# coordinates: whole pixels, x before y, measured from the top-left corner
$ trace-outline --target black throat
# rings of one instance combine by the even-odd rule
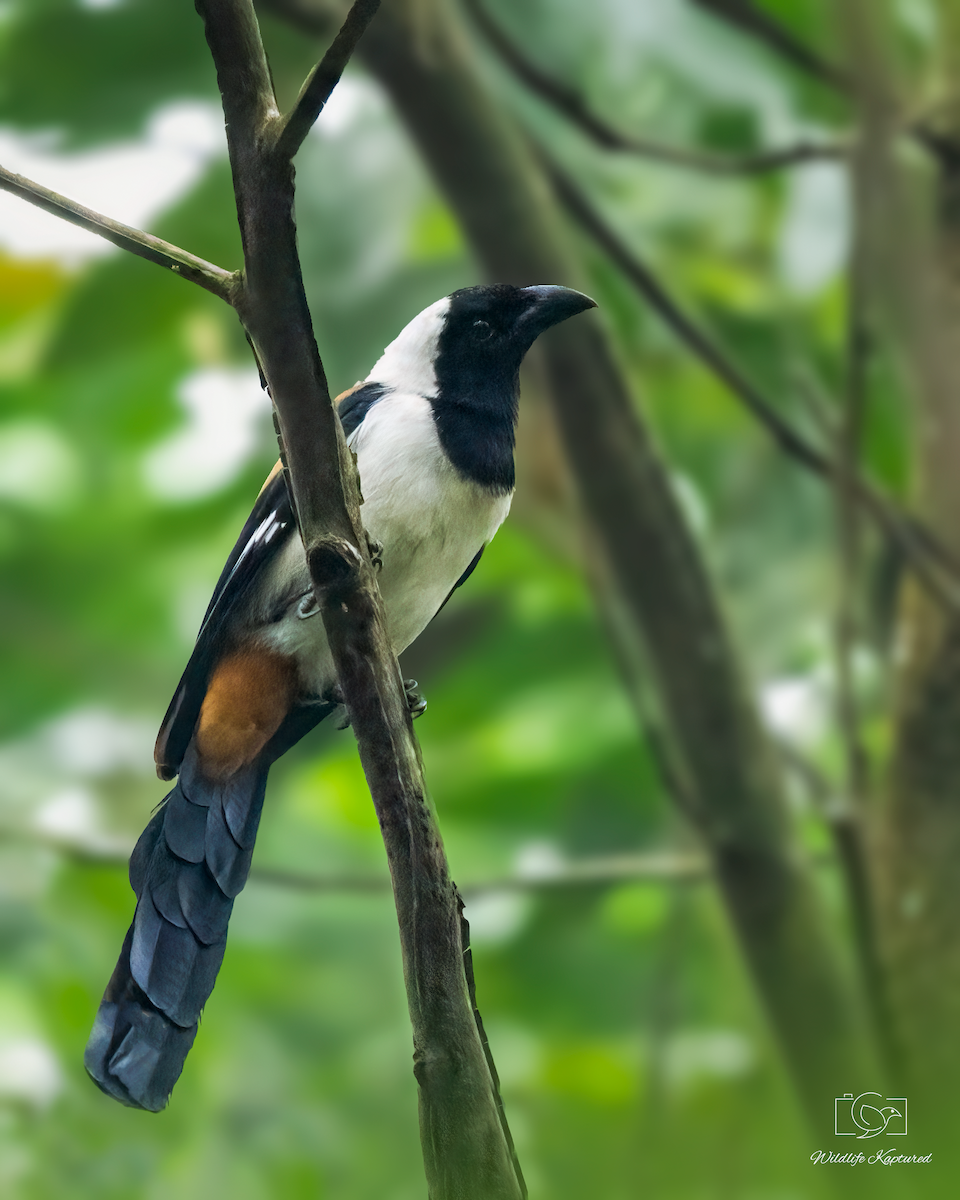
[[[439,340],[435,368],[438,395],[430,401],[441,444],[455,468],[465,477],[500,494],[512,492],[515,482],[514,453],[519,391],[519,367],[526,347],[514,335],[515,320],[528,303],[517,288],[507,285],[491,285],[454,292]]]
[[[509,391],[486,390],[485,394],[475,391],[450,395],[445,393],[441,386],[437,398],[431,400],[434,418],[442,447],[453,465],[461,475],[499,494],[511,493],[515,485],[514,455],[518,384],[516,380]]]

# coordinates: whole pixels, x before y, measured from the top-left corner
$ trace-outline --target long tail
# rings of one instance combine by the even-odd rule
[[[85,1054],[85,1067],[100,1088],[126,1105],[158,1112],[165,1106],[195,1038],[202,1009],[211,992],[224,955],[227,927],[235,898],[246,882],[261,812],[271,756],[264,755],[224,782],[212,783],[199,772],[192,748],[185,758],[177,783],[140,837],[130,861],[130,882],[138,898],[135,916],[97,1015]]]

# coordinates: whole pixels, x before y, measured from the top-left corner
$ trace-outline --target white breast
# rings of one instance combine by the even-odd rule
[[[378,580],[387,611],[390,635],[397,653],[410,644],[428,623],[481,547],[491,539],[509,512],[511,495],[501,496],[458,475],[441,448],[430,403],[419,395],[392,395],[375,404],[350,442],[356,452],[364,503],[360,512],[369,535],[383,545],[383,567]]]
[[[441,448],[430,404],[423,396],[388,394],[372,407],[348,443],[357,455],[363,503],[360,514],[371,540],[381,543],[383,565],[378,581],[386,608],[388,631],[396,654],[406,648],[428,624],[482,546],[490,540],[509,512],[511,495],[500,496],[458,475]],[[320,618],[298,616],[296,602],[284,618],[262,630],[261,637],[276,649],[299,658],[304,686],[318,694],[326,693],[336,678]],[[301,577],[305,593],[310,585],[300,539],[293,536],[273,569],[278,588],[281,580]]]

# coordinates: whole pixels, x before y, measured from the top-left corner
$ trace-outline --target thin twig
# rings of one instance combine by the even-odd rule
[[[766,399],[694,321],[688,317],[651,270],[604,221],[576,183],[539,148],[540,155],[563,205],[637,288],[657,314],[770,433],[782,451],[814,473],[828,480],[836,479],[838,468],[831,458],[805,439]],[[850,480],[851,490],[862,507],[909,562],[917,578],[944,607],[955,613],[960,607],[960,575],[956,564],[932,533],[915,518],[901,512],[869,481],[857,475]]]
[[[744,154],[720,154],[678,147],[648,139],[617,134],[618,141],[606,143],[609,148],[631,152],[641,157],[668,165],[723,177],[751,176],[763,174],[812,162],[841,161],[848,156],[848,146],[842,142],[831,143],[802,140],[789,146]]]
[[[709,878],[709,863],[703,854],[679,849],[642,853],[606,855],[567,861],[535,874],[521,873],[476,880],[459,886],[459,893],[468,901],[493,893],[536,893],[608,885],[632,881],[662,882],[667,883],[705,880]],[[302,891],[378,891],[390,887],[387,877],[342,876],[325,876],[264,867],[253,867],[250,876],[261,882]]]
[[[844,159],[849,151],[844,143],[801,142],[787,147],[753,153],[727,155],[675,147],[655,140],[624,134],[595,113],[579,90],[544,71],[511,39],[489,13],[482,0],[464,0],[465,5],[481,32],[502,60],[526,86],[569,120],[593,141],[604,149],[629,152],[664,164],[721,176],[755,175],[815,161]]]
[[[816,765],[788,742],[778,741],[778,749],[785,763],[803,783],[830,832],[834,847],[833,861],[838,868],[846,894],[860,973],[865,1007],[869,1011],[877,1044],[885,1067],[892,1077],[898,1077],[902,1060],[890,1004],[889,989],[880,947],[876,923],[874,895],[864,831],[864,815],[849,795],[841,796]]]
[[[0,167],[0,188],[54,215],[104,238],[119,247],[168,269],[181,277],[200,286],[232,304],[238,278],[237,273],[227,271],[159,238],[104,216],[20,175]]]
[[[474,880],[460,887],[458,892],[467,899],[503,892],[536,893],[637,881],[670,883],[704,881],[709,878],[709,863],[703,854],[691,851],[667,849],[656,851],[602,855],[564,861],[534,873],[517,873]],[[114,838],[82,839],[28,827],[0,826],[0,840],[51,850],[74,863],[85,865],[126,867],[133,844]],[[308,893],[381,893],[390,890],[391,882],[388,874],[321,874],[253,864],[249,878],[259,884]]]
[[[341,28],[321,60],[305,81],[294,107],[278,126],[276,137],[276,150],[283,158],[292,158],[313,126],[346,67],[360,38],[379,9],[381,0],[355,0]]]
[[[670,883],[705,880],[709,878],[709,865],[704,855],[692,852],[667,850],[638,854],[605,855],[564,862],[535,874],[513,874],[476,880],[459,886],[459,892],[467,902],[484,895],[499,893],[540,893],[637,881]],[[288,889],[309,892],[375,892],[390,888],[389,878],[377,876],[322,875],[294,872],[284,869],[254,866],[251,870],[251,880]]]
[[[729,23],[763,43],[791,65],[835,89],[846,93],[852,91],[852,83],[848,75],[835,65],[825,60],[750,0],[691,0],[692,3]]]

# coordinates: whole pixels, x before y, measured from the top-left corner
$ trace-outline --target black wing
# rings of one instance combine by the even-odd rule
[[[194,649],[162,723],[155,749],[156,770],[162,779],[172,779],[177,773],[193,733],[205,696],[210,675],[224,648],[230,617],[249,592],[256,579],[290,537],[296,535],[296,525],[283,471],[277,469],[264,486],[222,571],[205,614]],[[372,407],[389,390],[377,382],[362,385],[341,397],[337,409],[346,436],[351,437]]]
[[[461,576],[453,586],[441,605],[438,609],[436,616],[450,600],[456,590],[464,584],[476,568],[486,547],[484,543],[480,548]]]
[[[370,382],[358,386],[338,399],[337,410],[345,436],[349,439],[360,425],[374,404],[382,398],[389,389],[380,383]]]
[[[260,494],[226,563],[211,598],[193,651],[162,723],[155,749],[157,771],[161,778],[170,779],[177,774],[199,716],[210,675],[224,648],[229,618],[249,592],[256,579],[296,529],[284,475],[279,469],[269,480]]]

